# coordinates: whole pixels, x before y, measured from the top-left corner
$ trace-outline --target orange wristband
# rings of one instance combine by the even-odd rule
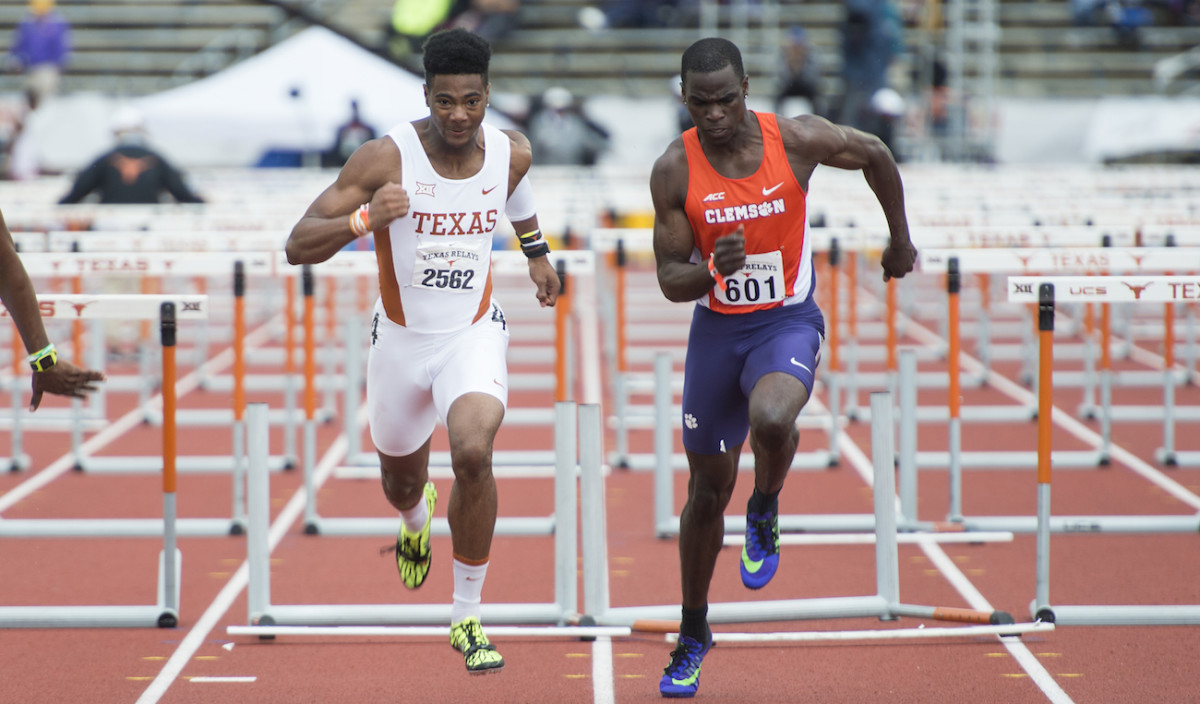
[[[714,261],[714,255],[710,255],[708,262],[708,271],[719,287],[722,291],[726,291],[726,284],[725,279],[721,273],[716,269]]]
[[[350,216],[349,223],[352,232],[358,237],[363,237],[369,235],[371,231],[369,223],[369,204],[363,204]]]

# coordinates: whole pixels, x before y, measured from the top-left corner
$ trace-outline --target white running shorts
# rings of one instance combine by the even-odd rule
[[[430,437],[438,421],[444,422],[453,402],[465,393],[477,392],[494,396],[507,408],[508,373],[506,360],[509,334],[502,310],[493,300],[489,313],[466,329],[450,333],[417,333],[387,319],[380,303],[376,304],[371,329],[366,381],[369,427],[372,440],[377,450],[390,456],[405,456],[417,451]]]

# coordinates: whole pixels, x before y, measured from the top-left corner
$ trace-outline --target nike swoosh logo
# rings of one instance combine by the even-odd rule
[[[770,188],[763,187],[762,192],[763,197],[770,195],[784,184],[781,182]]]
[[[487,195],[498,187],[498,183],[497,185],[487,189],[482,189],[482,193],[483,195]]]
[[[799,367],[812,374],[812,370],[805,365],[799,362],[793,357],[790,360],[791,364],[795,365]]]

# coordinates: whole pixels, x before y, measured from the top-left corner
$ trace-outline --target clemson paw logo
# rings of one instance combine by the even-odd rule
[[[698,425],[697,419],[693,415],[689,413],[684,415],[684,423],[688,429],[695,429]]]

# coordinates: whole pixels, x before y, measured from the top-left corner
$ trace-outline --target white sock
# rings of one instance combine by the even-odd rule
[[[455,624],[468,617],[480,617],[481,611],[481,594],[488,566],[487,562],[480,565],[471,565],[455,559],[453,563],[454,588],[451,615],[451,624]]]
[[[400,511],[400,514],[406,528],[409,533],[418,533],[423,529],[428,515],[428,505],[423,492],[421,498],[415,506],[408,510]]]

